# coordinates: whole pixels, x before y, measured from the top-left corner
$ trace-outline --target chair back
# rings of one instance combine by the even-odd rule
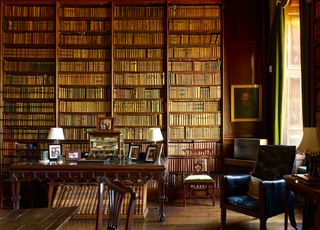
[[[102,224],[103,218],[103,212],[104,208],[103,201],[105,197],[105,184],[108,188],[109,208],[109,213],[107,225],[107,230],[118,230],[119,228],[120,216],[121,206],[126,194],[129,193],[130,195],[127,212],[126,225],[126,230],[130,230],[132,227],[133,215],[135,206],[136,198],[136,194],[130,186],[124,186],[121,182],[117,181],[112,181],[106,177],[98,177],[97,179],[99,187],[98,194],[98,200],[96,222],[96,230],[102,230],[103,222]]]
[[[253,173],[252,175],[257,177],[263,180],[271,180],[282,179],[284,175],[293,173],[292,172],[295,158],[296,154],[296,146],[274,145],[265,145],[259,147],[259,151],[257,160],[254,167]]]

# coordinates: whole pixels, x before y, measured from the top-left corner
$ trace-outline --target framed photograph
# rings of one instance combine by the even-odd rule
[[[52,160],[56,160],[58,157],[59,156],[62,154],[62,149],[60,144],[49,144],[49,159]]]
[[[79,150],[69,150],[65,152],[66,156],[66,160],[69,161],[76,161],[81,159],[81,151]]]
[[[129,146],[129,150],[128,155],[129,159],[136,160],[138,159],[140,151],[140,145],[134,144]]]
[[[113,129],[113,118],[111,117],[98,117],[97,120],[97,128],[96,126],[97,131],[112,131]]]
[[[261,85],[253,84],[248,85],[231,85],[231,122],[243,122],[262,121],[262,89]]]
[[[145,161],[150,162],[155,162],[153,161],[157,160],[158,156],[157,155],[158,146],[156,143],[155,145],[151,144],[153,145],[149,145],[147,149]]]

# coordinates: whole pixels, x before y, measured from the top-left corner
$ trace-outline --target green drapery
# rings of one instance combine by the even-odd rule
[[[271,117],[272,131],[271,139],[270,141],[274,144],[281,144],[281,134],[282,130],[281,128],[282,124],[281,119],[282,115],[283,99],[283,90],[284,68],[284,40],[285,36],[284,17],[284,9],[278,4],[274,6],[270,6],[274,9],[269,8],[271,13],[273,11],[274,18],[270,21],[272,22],[271,28],[270,41],[270,62],[272,66],[271,81],[271,93],[272,101],[271,105],[272,107],[270,113]]]

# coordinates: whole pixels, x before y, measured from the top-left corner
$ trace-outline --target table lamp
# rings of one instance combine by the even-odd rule
[[[65,139],[64,137],[63,128],[57,127],[51,127],[47,139],[52,140],[54,140],[58,145],[59,140],[63,140]]]
[[[148,136],[147,141],[155,143],[158,141],[160,141],[164,140],[163,136],[161,132],[160,128],[149,128],[148,132]]]
[[[311,177],[319,177],[319,173],[317,173],[317,163],[320,162],[320,131],[318,127],[304,127],[303,130],[303,137],[300,144],[297,149],[299,151],[303,153],[305,153],[306,157],[307,170],[308,170],[310,178]]]

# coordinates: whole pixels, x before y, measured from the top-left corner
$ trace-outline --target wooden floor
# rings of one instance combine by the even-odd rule
[[[167,203],[165,207],[166,219],[165,221],[161,223],[157,222],[158,207],[156,203],[148,202],[148,213],[145,220],[134,220],[134,224],[133,229],[142,230],[158,230],[162,229],[171,230],[211,230],[220,229],[220,205],[218,200],[216,201],[216,205],[212,206],[210,199],[191,199],[187,201],[187,207],[182,207],[182,200],[178,200]],[[259,220],[255,218],[230,211],[227,211],[227,229],[234,230],[244,230],[259,229]],[[71,220],[68,224],[63,227],[62,230],[90,230],[95,228],[95,220]],[[267,224],[267,229],[278,230],[284,230],[284,214],[268,219]],[[301,213],[299,209],[296,209],[296,218],[299,229],[301,229]],[[125,229],[121,221],[122,225],[121,229]]]

